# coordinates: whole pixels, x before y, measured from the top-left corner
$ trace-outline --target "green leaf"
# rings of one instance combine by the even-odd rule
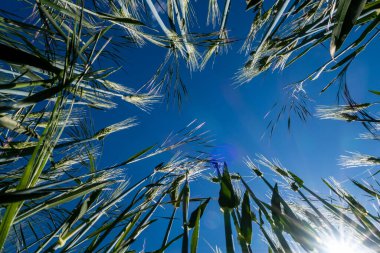
[[[178,208],[180,205],[179,197],[181,197],[178,195],[178,191],[181,181],[183,181],[185,179],[185,175],[181,175],[174,179],[169,189],[169,195],[172,203],[175,208]],[[182,191],[181,192],[182,194]]]
[[[6,193],[1,193],[0,196],[0,205],[13,203],[21,201],[36,199],[50,195],[54,190],[53,188],[51,191],[34,191],[36,192],[28,191],[18,191]]]
[[[255,7],[263,2],[262,0],[246,0],[247,6],[246,5],[246,10],[248,10]]]
[[[282,213],[281,208],[281,198],[278,192],[278,187],[277,183],[276,183],[273,190],[271,201],[271,205],[272,217],[275,225],[282,230],[283,228],[282,224],[281,223],[281,217]]]
[[[374,197],[378,199],[380,199],[380,193],[375,191],[371,189],[370,189],[364,185],[355,180],[352,180],[353,183],[358,187],[367,193]]]
[[[182,215],[183,219],[182,220],[184,232],[183,234],[182,247],[182,251],[183,253],[187,253],[188,251],[189,236],[188,233],[188,210],[190,199],[190,190],[189,181],[186,179],[185,185],[183,187],[182,192],[183,190],[182,197]]]
[[[230,175],[228,171],[227,165],[228,164],[224,163],[223,173],[221,177],[220,184],[221,187],[219,193],[219,197],[218,202],[221,208],[224,209],[230,209],[234,208],[238,206],[240,202],[239,198],[235,190],[234,189],[232,184]]]
[[[97,12],[97,13],[101,19],[102,18],[106,20],[118,22],[130,24],[136,25],[140,25],[144,26],[145,24],[142,22],[136,19],[124,17],[121,17],[113,16],[109,14],[105,13]]]
[[[60,71],[61,70],[55,67],[47,60],[29,53],[23,50],[13,47],[0,43],[0,60],[7,61],[5,62],[20,65],[25,65],[32,66],[37,68],[55,73],[59,73]]]
[[[200,217],[202,217],[204,211],[210,199],[209,197],[207,200],[202,203],[191,213],[190,218],[188,223],[188,227],[190,228],[194,228],[194,226],[196,226],[197,219],[198,215],[198,212],[200,212]]]
[[[196,214],[196,215],[194,223],[194,229],[192,233],[191,243],[190,248],[191,253],[195,253],[197,252],[197,248],[199,236],[200,223],[200,219],[202,214],[202,209],[198,208],[197,207]]]
[[[173,243],[182,237],[182,234],[180,234],[174,238],[168,242],[168,243],[163,246],[158,250],[153,251],[152,253],[163,253],[165,249],[166,249]]]
[[[335,22],[336,22],[332,33],[332,37],[330,47],[330,53],[332,58],[334,58],[335,52],[338,51],[341,46],[345,40],[347,36],[355,24],[357,19],[361,13],[366,3],[366,0],[339,0],[338,6],[336,11]]]
[[[376,95],[380,95],[380,91],[372,90],[370,90],[368,91]]]
[[[246,189],[243,199],[241,207],[241,219],[240,226],[241,233],[244,239],[247,244],[250,244],[252,240],[252,214],[250,206],[250,200],[248,191]]]

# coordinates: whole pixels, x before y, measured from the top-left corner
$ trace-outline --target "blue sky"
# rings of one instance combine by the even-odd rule
[[[210,131],[214,147],[204,150],[225,160],[231,171],[239,172],[248,178],[251,174],[242,161],[247,155],[254,159],[256,154],[262,154],[271,159],[278,159],[285,167],[299,175],[311,188],[328,195],[327,187],[322,187],[321,178],[333,176],[340,182],[364,173],[364,168],[352,169],[343,169],[337,165],[339,156],[347,151],[359,151],[365,154],[377,155],[378,149],[375,142],[355,139],[366,130],[359,124],[327,120],[321,120],[311,117],[305,124],[295,117],[288,132],[286,118],[280,122],[271,139],[266,132],[266,127],[270,119],[276,116],[264,117],[276,101],[283,101],[284,85],[303,79],[312,70],[329,58],[328,45],[322,46],[303,59],[281,73],[269,71],[240,87],[235,87],[233,78],[237,70],[244,64],[246,57],[238,52],[253,16],[245,12],[245,1],[232,1],[232,7],[228,22],[230,38],[238,40],[230,46],[228,53],[218,56],[202,71],[189,74],[183,66],[182,76],[189,92],[179,111],[175,106],[158,105],[148,114],[128,104],[120,104],[116,110],[104,112],[100,111],[92,112],[96,128],[100,129],[107,125],[118,122],[125,118],[137,115],[140,125],[126,131],[117,133],[106,138],[99,167],[116,163],[125,159],[136,152],[153,144],[162,142],[170,132],[181,129],[196,118],[200,122],[206,122],[204,129]],[[128,48],[122,51],[121,57],[125,60],[125,67],[113,76],[112,80],[137,89],[151,78],[165,55],[165,50],[149,45],[142,48]],[[375,40],[351,65],[347,79],[353,95],[358,102],[376,101],[377,97],[369,93],[369,89],[378,89],[378,71],[379,41]],[[207,208],[202,221],[200,241],[200,252],[210,252],[205,239],[214,247],[217,245],[224,250],[223,220],[215,200]],[[331,105],[336,103],[335,96],[336,86],[332,88],[322,95],[318,95],[320,91],[335,75],[330,73],[315,81],[307,83],[309,94],[311,98],[310,111],[314,114],[316,105]],[[148,174],[158,162],[168,160],[170,153],[154,159],[149,163],[143,163],[128,170],[132,181]],[[219,187],[206,182],[203,178],[192,185],[192,196],[217,196]],[[160,243],[161,238],[156,239],[156,231],[151,230],[146,234],[147,250],[157,249],[148,243],[152,241]],[[206,16],[207,10],[199,0],[194,6],[195,10],[199,17]],[[261,184],[254,180],[250,181],[264,199],[267,191]],[[257,243],[252,246],[260,252],[265,248],[263,243]],[[205,18],[198,18],[199,30],[203,31]],[[179,252],[180,244],[175,244],[173,248],[165,252]],[[261,239],[255,230],[254,243]],[[205,29],[211,31],[211,26]]]
[[[249,177],[250,173],[243,163],[243,158],[247,156],[254,158],[256,153],[262,154],[271,159],[276,158],[287,168],[299,175],[312,188],[327,195],[327,189],[322,186],[321,178],[334,177],[340,182],[364,173],[364,169],[343,169],[337,165],[339,156],[348,151],[356,151],[376,155],[378,151],[375,142],[355,139],[366,130],[359,124],[340,121],[322,120],[311,117],[305,124],[293,116],[290,132],[285,118],[281,121],[271,139],[266,132],[266,127],[272,115],[265,119],[263,118],[275,102],[283,100],[284,85],[303,79],[308,73],[329,58],[328,45],[322,46],[303,59],[281,73],[269,71],[237,89],[234,85],[233,76],[244,63],[246,57],[238,52],[242,44],[242,39],[248,31],[250,23],[252,16],[244,12],[244,1],[237,2],[233,1],[231,13],[228,22],[230,37],[239,40],[231,45],[227,54],[219,55],[201,72],[187,73],[184,67],[183,77],[189,91],[189,95],[184,102],[180,111],[174,106],[168,107],[164,104],[158,105],[148,114],[141,112],[129,105],[121,105],[115,112],[96,112],[95,122],[100,127],[104,124],[111,123],[138,113],[140,126],[108,137],[105,141],[102,163],[106,164],[121,161],[138,150],[163,140],[172,131],[180,129],[196,118],[200,122],[206,122],[205,129],[210,131],[215,147],[205,150],[223,158],[228,164],[231,171],[237,171]],[[376,101],[376,96],[369,93],[368,89],[376,89],[378,85],[377,73],[379,66],[377,59],[378,53],[378,40],[372,43],[351,65],[347,79],[353,95],[358,102]],[[163,59],[165,51],[152,45],[141,49],[130,48],[121,56],[126,60],[125,69],[114,76],[115,80],[137,88],[149,79]],[[202,229],[200,242],[201,252],[209,252],[208,247],[203,238],[205,234],[211,245],[224,248],[223,235],[223,221],[215,202],[210,205],[205,213]],[[314,114],[316,105],[332,105],[336,103],[336,86],[320,96],[320,91],[335,75],[326,75],[315,81],[306,83],[311,100],[309,110]],[[217,196],[218,186],[211,187],[201,182],[194,184],[194,194],[207,192],[211,196]],[[138,178],[149,171],[150,167],[140,167],[131,171],[132,178]],[[266,190],[254,180],[252,184],[265,196]],[[259,243],[252,248],[262,249],[263,244]],[[194,10],[205,14],[205,10],[197,9],[198,3]],[[175,247],[167,252],[179,252]],[[258,240],[259,236],[255,233],[254,240]],[[148,243],[152,234],[148,233]],[[202,19],[198,22],[203,25]]]

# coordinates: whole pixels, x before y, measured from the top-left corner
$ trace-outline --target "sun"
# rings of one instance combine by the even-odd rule
[[[326,241],[326,251],[323,253],[353,253],[364,252],[360,250],[361,251],[358,251],[360,247],[355,243],[349,241],[349,240],[336,239],[333,239]]]
[[[346,230],[345,232],[341,231],[340,230],[338,235],[330,235],[323,238],[324,239],[320,238],[319,241],[321,244],[320,253],[372,253],[376,252],[364,246],[361,242],[362,240],[350,233],[350,231]]]

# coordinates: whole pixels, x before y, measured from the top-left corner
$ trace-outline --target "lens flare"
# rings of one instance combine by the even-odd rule
[[[341,238],[339,239],[332,239],[328,241],[326,241],[326,249],[325,253],[354,253],[363,252],[361,248],[360,251],[358,251],[360,247],[354,243],[350,240],[345,240]]]
[[[359,238],[360,236],[352,234],[350,230],[345,229],[344,231],[340,230],[338,234],[331,234],[322,238],[318,240],[321,246],[318,252],[321,253],[374,253],[375,251],[365,246],[362,242],[364,238]]]

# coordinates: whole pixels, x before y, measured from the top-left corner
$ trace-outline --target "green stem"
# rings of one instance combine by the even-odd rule
[[[242,251],[242,253],[250,253],[249,248],[248,250],[248,245],[244,238],[239,234],[241,234],[240,225],[238,220],[237,213],[236,209],[234,209],[231,213],[235,227],[236,230],[238,234],[238,241]]]
[[[226,248],[226,252],[229,253],[234,253],[234,249],[232,233],[231,220],[231,215],[230,217],[231,212],[229,209],[225,209],[223,210],[224,218],[225,232]]]
[[[186,177],[186,182],[183,189],[183,229],[184,229],[182,245],[182,253],[188,253],[189,243],[189,237],[188,218],[188,211],[190,196],[190,192],[189,183],[187,179],[187,174]]]

